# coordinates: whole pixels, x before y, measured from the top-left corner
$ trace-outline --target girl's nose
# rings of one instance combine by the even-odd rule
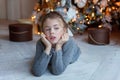
[[[50,32],[52,35],[54,33],[54,29],[51,29]]]

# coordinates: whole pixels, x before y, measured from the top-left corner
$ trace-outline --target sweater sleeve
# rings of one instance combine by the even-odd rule
[[[77,46],[73,40],[69,40],[63,47],[62,50],[60,50],[56,52],[54,52],[52,60],[52,73],[58,75],[62,73],[70,63],[74,62],[78,59],[79,55],[81,52],[80,53],[80,48]]]
[[[51,53],[50,55],[47,55],[44,51],[44,47],[42,43],[39,41],[41,40],[39,40],[36,45],[36,54],[34,60],[34,62],[32,68],[32,73],[36,76],[41,76],[46,70],[51,57]]]

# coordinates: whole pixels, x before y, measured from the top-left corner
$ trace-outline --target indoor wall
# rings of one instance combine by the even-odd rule
[[[36,0],[0,0],[0,19],[16,20],[18,19],[25,18],[30,18],[30,17],[32,13],[33,8],[36,2]]]

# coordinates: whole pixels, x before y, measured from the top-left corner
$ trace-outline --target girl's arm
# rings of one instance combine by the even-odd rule
[[[62,73],[66,68],[68,65],[69,64],[77,60],[79,56],[80,52],[80,48],[77,46],[73,40],[69,40],[63,47],[62,49],[54,52],[52,60],[52,73],[57,75]]]
[[[36,54],[34,60],[34,62],[32,68],[32,73],[36,76],[41,76],[46,70],[49,62],[52,55],[47,53],[46,54],[46,50],[44,46],[40,41],[41,40],[39,40],[36,45]],[[47,50],[47,52],[48,52],[48,51]]]

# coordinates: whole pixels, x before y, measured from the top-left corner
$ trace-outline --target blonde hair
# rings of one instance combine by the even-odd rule
[[[63,25],[63,27],[67,29],[68,28],[68,24],[67,24],[62,16],[62,15],[55,11],[49,13],[44,15],[43,16],[41,22],[41,26],[40,24],[41,28],[42,32],[43,31],[44,23],[48,18],[51,19],[57,19],[62,21]]]

